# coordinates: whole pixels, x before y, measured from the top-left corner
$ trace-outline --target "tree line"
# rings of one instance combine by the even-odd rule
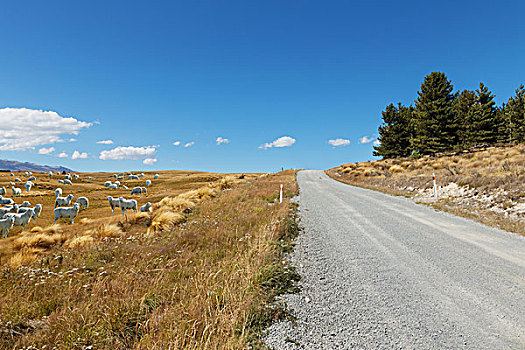
[[[378,145],[374,147],[373,155],[385,158],[391,158],[403,156],[410,156],[433,155],[437,153],[461,150],[479,146],[484,146],[505,143],[518,143],[525,142],[525,89],[522,84],[507,102],[497,107],[494,99],[495,95],[481,82],[475,91],[465,90],[458,92],[453,92],[453,85],[443,72],[432,72],[425,77],[413,106],[406,106],[400,103],[396,105],[390,103],[382,113],[382,123],[378,129]]]

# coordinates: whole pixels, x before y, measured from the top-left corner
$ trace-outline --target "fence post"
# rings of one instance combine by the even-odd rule
[[[436,180],[435,173],[432,173],[433,179],[433,187],[434,193],[434,197],[437,201],[438,196],[437,191]]]
[[[280,196],[279,203],[282,203],[283,197],[283,184],[281,184],[280,187]]]

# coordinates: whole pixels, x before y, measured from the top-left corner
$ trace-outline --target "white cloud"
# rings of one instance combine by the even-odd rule
[[[69,141],[70,142],[75,142],[78,140],[74,138],[70,138]]]
[[[193,141],[188,143],[187,143],[183,146],[186,148],[190,147],[196,143]]]
[[[270,143],[266,143],[263,145],[259,146],[260,149],[265,149],[273,147],[279,147],[277,148],[284,147],[289,147],[293,145],[296,141],[297,140],[293,138],[288,136],[284,136],[277,139]]]
[[[157,159],[155,158],[148,158],[143,160],[143,164],[148,165],[154,165],[157,161]]]
[[[51,147],[47,148],[41,148],[38,150],[38,154],[45,154],[43,155],[49,154],[55,151],[55,148],[54,147]]]
[[[377,139],[373,142],[373,146],[380,146],[381,144],[381,142]]]
[[[328,143],[335,147],[340,146],[345,146],[350,144],[350,140],[346,139],[336,138],[338,139],[332,139],[328,141]]]
[[[230,141],[229,139],[218,136],[216,140],[216,144],[219,145],[223,143],[229,143]]]
[[[104,160],[118,160],[127,159],[138,160],[151,159],[156,158],[156,146],[151,146],[139,147],[129,146],[127,147],[117,147],[110,150],[105,150],[100,152],[99,159]]]
[[[182,143],[180,141],[176,141],[174,142],[173,143],[174,146],[178,146]]]
[[[68,157],[67,153],[63,152],[59,154],[58,157],[61,158],[66,158]]]
[[[95,142],[98,144],[103,144],[108,145],[113,144],[113,141],[111,140],[102,140]]]
[[[71,117],[63,117],[53,111],[34,110],[25,108],[2,108],[0,111],[0,151],[21,151],[34,148],[37,146],[55,143],[61,141],[60,135],[67,134],[77,135],[81,129],[90,127],[93,123],[83,122]]]
[[[360,144],[365,144],[369,143],[373,141],[373,139],[367,136],[364,136],[360,138],[359,141]]]
[[[88,158],[88,154],[85,152],[83,152],[81,153],[76,150],[72,153],[71,159],[75,160],[76,159],[86,159]]]

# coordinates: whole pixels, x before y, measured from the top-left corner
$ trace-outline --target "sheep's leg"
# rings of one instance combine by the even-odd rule
[[[74,224],[74,217],[73,219],[72,217],[71,222],[70,224]]]

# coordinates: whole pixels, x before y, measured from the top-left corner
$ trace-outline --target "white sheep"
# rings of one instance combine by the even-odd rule
[[[149,187],[151,184],[152,183],[151,180],[146,180],[146,187]]]
[[[95,178],[91,176],[88,176],[87,179],[92,180]]]
[[[140,180],[139,176],[135,175],[129,175],[127,179],[130,180]]]
[[[112,184],[111,181],[107,181],[104,183],[104,187],[108,187]]]
[[[152,203],[148,202],[146,204],[140,207],[140,211],[143,212],[150,212],[151,210],[151,204]]]
[[[29,210],[32,210],[34,214],[33,217],[35,225],[36,223],[36,217],[37,219],[40,215],[42,210],[42,206],[41,204],[37,204],[34,208],[26,208],[26,207],[18,209],[18,213],[23,213]]]
[[[65,177],[66,180],[72,180],[72,178],[70,174],[66,174]]]
[[[115,181],[114,184],[117,184],[115,185],[119,186],[121,185],[120,181]]]
[[[119,197],[119,205],[122,210],[122,215],[125,215],[125,211],[128,210],[133,210],[136,214],[137,210],[137,201],[133,199],[128,200],[123,198],[124,197]]]
[[[18,178],[15,178],[15,182],[22,182],[20,178],[16,177]]]
[[[72,181],[68,179],[66,179],[65,181],[64,179],[64,184],[71,185],[72,185]]]
[[[58,207],[68,206],[71,202],[71,200],[75,197],[71,194],[70,194],[66,197],[57,197],[55,203],[55,208]]]
[[[75,203],[77,203],[82,206],[82,207],[84,210],[88,208],[89,206],[89,201],[87,197],[79,197],[76,201]]]
[[[142,192],[143,194],[147,194],[147,188],[145,187],[141,187]]]
[[[31,189],[34,184],[30,181],[27,181],[24,186],[25,186],[26,191],[29,192],[30,192]]]
[[[62,190],[61,188],[57,188],[55,191],[55,196],[56,198],[60,196],[62,196],[63,191]]]
[[[16,204],[12,205],[7,205],[0,208],[0,218],[6,217],[5,216],[6,214],[11,213],[17,213],[19,210],[19,206]]]
[[[30,176],[32,177],[29,177],[28,181],[36,181],[36,177],[34,176]]]
[[[32,204],[28,201],[24,201],[19,207],[30,207],[31,205]]]
[[[131,192],[131,195],[136,194],[141,194],[142,192],[142,187],[134,187]]]
[[[25,229],[25,227],[35,215],[34,211],[32,209],[28,209],[28,210],[22,213],[10,213],[6,214],[6,217],[13,217],[14,221],[13,225],[16,226],[21,226],[23,232]]]
[[[17,188],[13,186],[11,187],[12,191],[13,197],[20,196],[21,196],[22,190],[19,188]]]
[[[140,176],[138,177],[143,178],[144,177],[144,173],[142,173],[138,175]]]
[[[14,200],[10,198],[4,198],[1,194],[0,196],[0,205],[10,205],[14,204]]]
[[[14,224],[14,217],[7,217],[9,218],[1,219],[0,220],[0,233],[2,233],[2,238],[7,238],[9,232],[12,228]]]
[[[0,195],[6,195],[6,189],[5,187],[1,187],[0,190]]]
[[[117,189],[118,187],[118,185],[116,184],[112,184],[107,187],[110,189]]]
[[[71,175],[74,177],[72,178],[76,180],[79,179],[79,176],[80,175],[76,174]]]
[[[60,179],[56,180],[59,182],[57,183],[65,184],[64,180]]]
[[[71,220],[70,224],[74,224],[74,220],[78,214],[80,209],[79,203],[75,203],[72,207],[59,207],[54,209],[55,218],[54,221],[55,224],[57,220],[61,218],[70,218]]]
[[[120,203],[118,198],[115,198],[111,196],[108,196],[107,198],[110,206],[112,210],[113,213],[115,207],[120,207]]]
[[[14,177],[14,173],[10,173],[10,176]]]
[[[128,190],[129,189],[126,185],[122,185],[122,187],[124,190]]]
[[[159,178],[159,174],[155,174],[153,179],[155,180]]]
[[[53,172],[51,171],[49,171],[48,176],[51,178],[53,174]]]

